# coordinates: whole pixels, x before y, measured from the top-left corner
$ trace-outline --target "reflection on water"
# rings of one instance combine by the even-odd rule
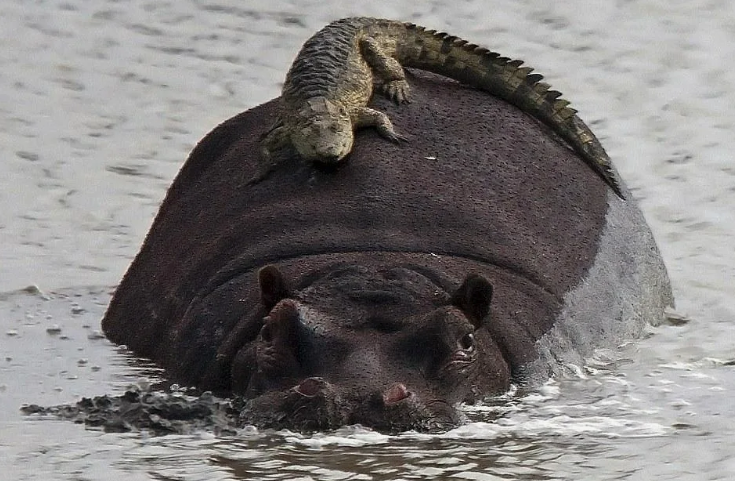
[[[360,6],[331,0],[319,3],[249,1],[246,6],[214,0],[183,2],[83,2],[79,0],[5,0],[0,9],[0,134],[3,157],[0,204],[0,471],[7,480],[65,479],[188,480],[209,479],[464,479],[727,480],[735,473],[734,357],[735,279],[735,172],[732,161],[735,139],[735,74],[728,66],[735,53],[735,4],[727,0],[544,3],[496,0],[489,15],[486,2],[440,2],[374,1]],[[600,352],[585,370],[571,365],[568,377],[491,405],[466,408],[473,422],[442,435],[383,435],[355,427],[313,435],[240,429],[236,435],[218,435],[206,427],[189,434],[154,436],[149,432],[106,433],[68,422],[20,415],[21,404],[66,405],[86,396],[121,394],[129,384],[159,382],[161,372],[99,336],[99,323],[112,289],[55,287],[115,285],[139,247],[169,183],[195,143],[222,120],[274,96],[300,43],[329,20],[358,13],[406,19],[455,33],[532,64],[565,93],[602,140],[641,204],[657,237],[671,273],[679,309],[691,317],[691,322],[672,322],[618,352]]]

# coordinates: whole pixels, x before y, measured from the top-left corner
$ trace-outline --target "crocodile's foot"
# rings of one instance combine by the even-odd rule
[[[403,104],[410,103],[409,92],[410,88],[406,80],[402,79],[400,80],[393,80],[382,83],[379,88],[384,95],[397,104]]]

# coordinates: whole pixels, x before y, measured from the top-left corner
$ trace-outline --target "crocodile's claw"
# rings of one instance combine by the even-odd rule
[[[397,104],[411,103],[408,94],[410,89],[406,80],[393,80],[382,83],[381,89],[385,96]]]
[[[408,142],[408,138],[396,132],[395,133],[395,129],[390,131],[380,132],[383,137],[390,141],[395,143]]]

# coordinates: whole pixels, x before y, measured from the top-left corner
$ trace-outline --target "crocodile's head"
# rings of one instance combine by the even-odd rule
[[[349,113],[345,107],[330,101],[323,97],[317,97],[308,101],[305,107],[298,112],[291,135],[291,141],[301,157],[310,161],[326,164],[333,164],[343,159],[352,149],[354,137],[352,122]]]

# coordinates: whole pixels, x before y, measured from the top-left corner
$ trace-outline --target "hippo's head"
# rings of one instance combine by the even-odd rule
[[[509,369],[484,326],[487,321],[493,287],[480,275],[470,275],[451,293],[426,276],[408,267],[374,268],[348,266],[322,273],[304,288],[291,290],[277,267],[269,266],[259,270],[259,281],[263,303],[269,310],[256,341],[238,355],[233,373],[249,400],[242,416],[244,422],[267,427],[307,430],[332,428],[348,424],[360,424],[384,431],[444,429],[463,421],[456,404],[475,399],[478,392],[504,392],[509,386]]]

